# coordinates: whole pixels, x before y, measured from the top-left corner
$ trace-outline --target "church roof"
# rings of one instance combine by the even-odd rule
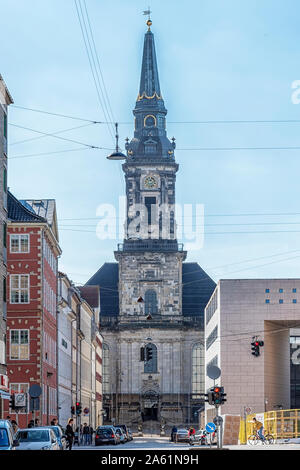
[[[158,71],[155,48],[154,37],[153,33],[149,29],[146,34],[145,33],[142,65],[140,83],[139,94],[138,99],[148,98],[156,95],[161,98],[161,94],[159,80]]]
[[[113,263],[104,263],[100,269],[87,281],[86,286],[94,286],[96,285],[100,287],[100,316],[117,316],[119,312],[119,305],[118,282],[119,273],[118,268],[118,263],[111,262]]]
[[[204,310],[216,286],[216,284],[196,262],[183,263],[182,271],[183,287],[183,296],[182,300],[183,316],[193,316],[204,317]],[[100,269],[90,278],[86,285],[99,285],[100,289],[100,304],[101,308],[100,315],[107,317],[111,316],[116,317],[119,313],[119,304],[118,281],[119,274],[118,263],[104,263]]]

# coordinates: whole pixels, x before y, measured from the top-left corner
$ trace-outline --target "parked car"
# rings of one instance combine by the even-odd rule
[[[102,444],[111,444],[116,445],[120,443],[120,437],[118,433],[117,434],[116,429],[114,426],[110,426],[106,425],[108,426],[99,426],[96,431],[95,438],[95,446],[98,446]]]
[[[120,443],[125,444],[128,440],[127,435],[123,429],[123,428],[117,426],[116,428],[115,426],[116,432],[120,437]]]
[[[205,430],[198,430],[194,435],[190,436],[189,442],[191,446],[196,445],[194,444],[207,445],[207,434]]]
[[[187,429],[181,428],[182,429],[178,429],[175,435],[175,442],[180,442],[178,441],[185,442],[189,442],[189,431]]]
[[[130,440],[129,437],[128,429],[126,425],[124,424],[119,425],[115,426],[118,427],[122,428],[125,434],[128,441]]]
[[[16,450],[16,447],[20,445],[19,444],[18,440],[14,437],[14,432],[11,424],[9,420],[4,420],[0,419],[0,450]]]
[[[59,446],[58,441],[54,432],[50,427],[36,427],[32,428],[21,429],[16,433],[16,438],[19,442],[18,450],[60,450]]]
[[[59,446],[60,450],[66,450],[67,446],[67,442],[66,437],[63,432],[61,427],[57,425],[55,426],[47,426],[47,428],[52,429],[54,432],[56,436]]]

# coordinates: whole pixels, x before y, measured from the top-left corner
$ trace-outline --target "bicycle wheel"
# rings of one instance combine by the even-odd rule
[[[251,435],[248,439],[247,442],[248,445],[256,445],[259,440],[259,439],[256,434]]]
[[[268,445],[270,445],[274,444],[274,438],[271,434],[267,434],[266,436],[265,434],[265,439]]]

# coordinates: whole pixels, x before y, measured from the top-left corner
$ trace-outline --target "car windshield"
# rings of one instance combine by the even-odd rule
[[[0,447],[7,447],[9,444],[8,436],[7,431],[5,428],[0,428]]]
[[[48,442],[49,440],[49,432],[46,430],[30,430],[26,431],[19,431],[18,435],[17,439],[21,442]]]

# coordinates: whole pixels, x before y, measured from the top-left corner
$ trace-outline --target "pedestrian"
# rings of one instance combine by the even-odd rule
[[[83,443],[83,426],[84,425],[80,424],[79,435],[80,441],[80,445],[84,444]]]
[[[6,420],[10,421],[11,423],[11,417],[8,415],[6,418]]]
[[[84,423],[83,430],[83,443],[84,445],[88,445],[89,437],[89,425],[88,427],[87,423]]]
[[[68,444],[68,450],[71,450],[72,448],[73,441],[74,437],[73,424],[73,420],[74,419],[70,418],[66,427],[66,436]]]
[[[33,428],[34,426],[34,420],[30,420],[28,426],[28,428]]]
[[[56,426],[57,424],[57,418],[54,418],[52,419],[50,424],[52,425],[50,426]]]
[[[177,428],[175,425],[172,427],[171,434],[171,441],[173,442],[175,441],[175,437],[177,432]]]
[[[92,445],[93,439],[93,435],[94,431],[92,426],[90,426],[89,429],[89,445]]]
[[[39,420],[37,417],[35,420],[35,425],[36,427],[40,426],[39,421]]]
[[[16,421],[14,420],[11,421],[11,422],[14,434],[16,434],[18,430],[18,426]]]

